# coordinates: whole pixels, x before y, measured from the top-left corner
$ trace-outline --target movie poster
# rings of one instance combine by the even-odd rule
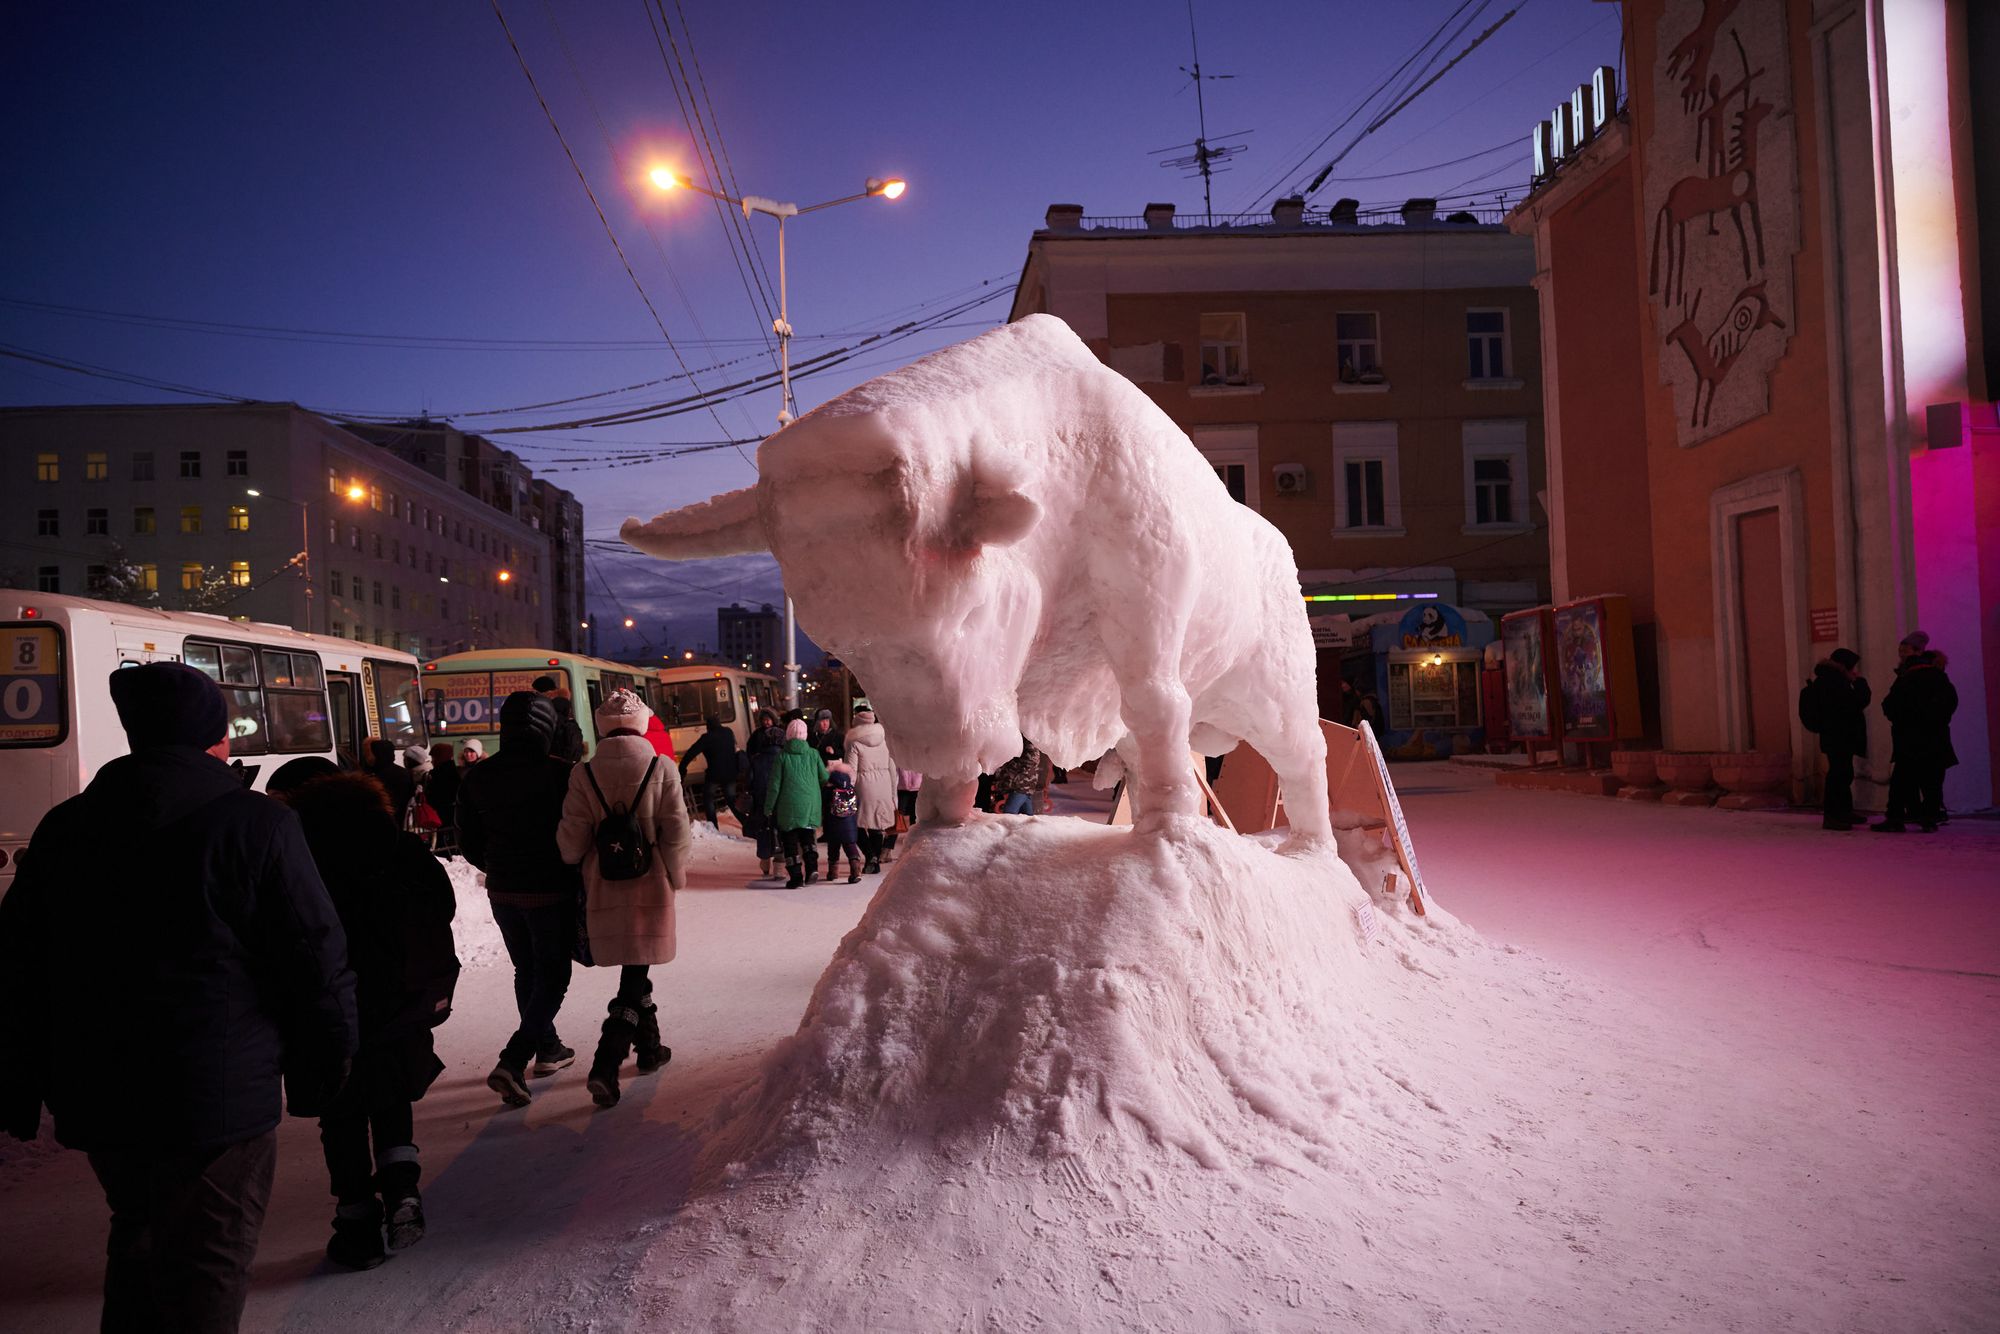
[[[1603,610],[1600,603],[1588,601],[1560,607],[1554,613],[1555,637],[1565,736],[1574,739],[1611,739],[1612,723],[1606,685]]]
[[[1505,680],[1510,728],[1514,737],[1537,740],[1554,737],[1543,654],[1542,620],[1538,614],[1504,618],[1502,622]]]

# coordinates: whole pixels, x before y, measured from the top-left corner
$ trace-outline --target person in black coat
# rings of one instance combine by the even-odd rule
[[[509,1106],[525,1106],[532,1099],[525,1080],[530,1060],[538,1077],[552,1074],[573,1062],[575,1053],[558,1038],[555,1021],[569,985],[576,928],[575,903],[580,882],[578,869],[563,862],[556,840],[572,766],[548,752],[558,725],[551,701],[525,690],[509,695],[500,712],[500,750],[465,771],[458,792],[459,844],[467,860],[485,873],[490,906],[513,965],[519,1025],[505,1045],[487,1082]]]
[[[835,724],[831,709],[821,708],[815,713],[809,726],[808,743],[824,762],[844,761],[845,733]],[[831,785],[822,786],[821,807],[825,822],[820,839],[828,844],[828,861],[832,861],[840,845],[834,840],[830,810]]]
[[[1859,656],[1847,648],[1838,648],[1815,666],[1814,676],[1800,694],[1801,723],[1818,734],[1821,752],[1828,758],[1823,801],[1823,828],[1846,832],[1859,822],[1855,817],[1852,796],[1855,757],[1867,754],[1865,711],[1871,699],[1870,685],[1858,672]]]
[[[751,734],[746,747],[748,803],[742,820],[745,834],[755,839],[762,877],[771,878],[777,851],[777,830],[763,808],[770,778],[783,742],[776,715],[771,710],[760,710],[756,717],[757,725]]]
[[[711,824],[719,829],[718,801],[725,806],[732,805],[736,797],[739,763],[734,733],[713,714],[704,717],[705,731],[678,760],[680,773],[685,780],[689,764],[698,756],[706,760],[702,797],[704,813]]]
[[[416,789],[416,780],[411,771],[403,766],[400,753],[393,743],[379,738],[371,738],[368,743],[370,761],[363,770],[377,779],[387,792],[400,828]]]
[[[1889,799],[1885,819],[1874,826],[1877,832],[1905,832],[1909,818],[1915,818],[1923,832],[1935,832],[1943,817],[1942,787],[1947,769],[1959,763],[1950,739],[1950,723],[1959,699],[1945,671],[1944,654],[1918,646],[1896,668],[1896,678],[1882,701],[1883,714],[1891,721],[1892,765]]]
[[[556,727],[549,746],[549,755],[572,764],[584,760],[586,748],[580,726],[575,719],[572,699],[562,688],[556,677],[546,674],[535,679],[532,688],[552,705],[556,715]]]
[[[459,967],[451,930],[456,900],[448,875],[419,838],[400,829],[391,815],[387,794],[371,775],[339,772],[324,758],[304,757],[281,766],[266,788],[299,815],[309,846],[345,928],[357,991],[359,1047],[348,1083],[319,1121],[322,1147],[337,1208],[328,1257],[351,1269],[371,1268],[386,1259],[384,1240],[398,1250],[414,1244],[424,1233],[412,1109],[444,1067],[435,1054],[432,1030],[448,1016]]]
[[[109,690],[132,751],[103,765],[82,793],[52,809],[38,825],[0,909],[0,1027],[9,1037],[8,1059],[0,1064],[0,1124],[17,1138],[34,1139],[45,1103],[60,1144],[87,1152],[112,1210],[102,1325],[104,1330],[234,1329],[241,1317],[276,1160],[276,1131],[288,1092],[293,1115],[319,1116],[342,1083],[357,1040],[355,990],[343,931],[295,815],[246,786],[226,762],[228,712],[218,685],[192,666],[161,662],[114,671]],[[105,1036],[130,1020],[143,1026],[113,1044]]]

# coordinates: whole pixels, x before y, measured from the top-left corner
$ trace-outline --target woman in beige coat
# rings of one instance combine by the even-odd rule
[[[894,828],[897,814],[897,772],[886,744],[886,733],[865,701],[853,716],[853,724],[845,734],[845,761],[853,770],[858,802],[859,842],[868,873],[879,873],[886,832]]]
[[[620,1100],[618,1073],[626,1055],[636,1047],[639,1073],[650,1073],[669,1061],[672,1051],[662,1044],[648,966],[673,960],[676,951],[674,893],[682,887],[691,834],[676,764],[662,760],[644,734],[652,712],[630,690],[618,689],[594,713],[599,742],[592,758],[573,767],[556,841],[564,861],[581,866],[585,888],[585,925],[593,966],[620,966],[619,988],[609,1007],[587,1081],[595,1103],[608,1107]],[[629,810],[650,853],[643,870],[632,878],[606,879],[599,864],[599,828],[607,818]]]

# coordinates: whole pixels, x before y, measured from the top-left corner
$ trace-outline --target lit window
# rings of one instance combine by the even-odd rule
[[[228,576],[230,585],[234,587],[247,588],[251,581],[251,574],[249,562],[241,560],[237,560],[230,563]]]
[[[133,533],[139,535],[149,535],[156,532],[156,520],[154,506],[134,507],[132,529]]]
[[[86,510],[86,535],[101,536],[108,536],[109,530],[108,508],[91,508]]]
[[[231,477],[245,477],[249,475],[248,458],[247,450],[229,450],[226,454],[226,474]]]
[[[49,508],[37,510],[37,537],[53,537],[60,536],[60,515],[58,509]]]
[[[158,592],[158,568],[156,564],[143,564],[138,567],[139,571],[139,587],[145,592]]]
[[[198,563],[183,563],[181,567],[180,586],[183,591],[198,591],[202,586],[203,567]]]
[[[371,484],[368,489],[371,508],[379,512],[383,507],[383,493],[379,486]]]
[[[57,453],[43,452],[36,455],[36,481],[52,483],[59,481],[59,459]]]
[[[245,506],[232,505],[228,507],[227,524],[228,530],[232,532],[249,532],[250,518],[248,510]]]
[[[201,475],[201,455],[199,451],[182,451],[179,456],[179,476],[184,479],[199,479]]]
[[[1201,383],[1205,385],[1231,384],[1238,385],[1248,383],[1246,321],[1243,313],[1204,313],[1200,319],[1201,363]]]
[[[86,481],[101,482],[108,480],[109,469],[107,453],[102,452],[87,452],[86,457]]]
[[[1468,352],[1468,377],[1474,380],[1503,379],[1509,376],[1508,359],[1507,312],[1503,309],[1473,309],[1466,312]]]
[[[202,532],[202,512],[200,506],[183,506],[180,512],[180,532],[184,534],[197,535]]]
[[[132,456],[132,481],[154,481],[154,457],[151,451],[138,451]]]
[[[1379,380],[1381,372],[1379,322],[1376,312],[1341,312],[1336,314],[1336,363],[1340,381],[1352,383],[1369,376]]]

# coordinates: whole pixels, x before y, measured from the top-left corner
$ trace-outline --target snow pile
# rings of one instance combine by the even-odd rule
[[[1212,467],[1166,414],[1129,381],[1105,367],[1060,319],[1036,314],[852,388],[772,437],[760,448],[758,485],[620,529],[628,543],[679,560],[768,549],[776,556],[807,632],[865,679],[899,763],[926,773],[926,807],[956,821],[969,812],[975,777],[1018,755],[1024,734],[1064,768],[1097,758],[1116,745],[1131,773],[1139,823],[1200,808],[1187,748],[1217,755],[1246,739],[1271,762],[1292,794],[1296,836],[1327,840],[1324,742],[1316,727],[1315,654],[1292,551],[1277,529],[1249,508],[1231,502]]]

